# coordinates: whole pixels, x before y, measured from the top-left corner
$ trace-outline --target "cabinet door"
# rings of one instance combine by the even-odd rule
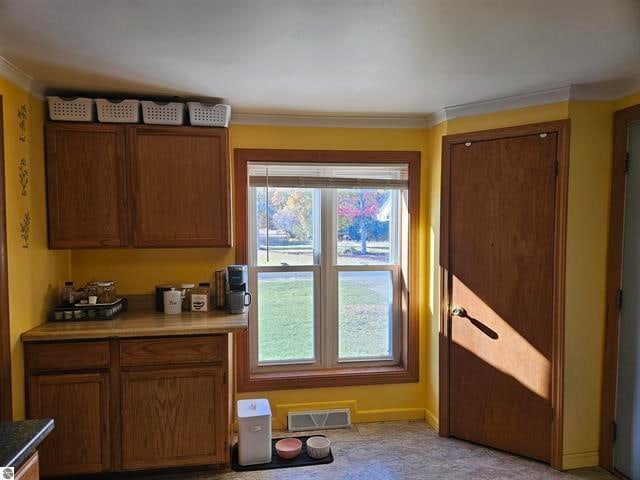
[[[53,418],[55,423],[54,429],[39,447],[41,469],[44,475],[66,475],[102,472],[110,469],[110,451],[109,400],[109,385],[107,373],[85,373],[79,374],[42,375],[29,377],[29,418]]]
[[[121,376],[122,440],[122,465],[124,470],[130,470],[225,463],[228,459],[226,442],[229,428],[227,397],[223,376],[223,366],[217,367],[158,369],[123,372]]]
[[[49,244],[51,248],[86,248],[126,246],[128,242],[128,228],[126,202],[125,161],[125,136],[123,127],[107,125],[76,125],[49,123],[46,128],[47,144],[47,185],[49,224]]]
[[[210,247],[231,245],[230,214],[230,177],[228,151],[228,134],[226,129],[187,127],[129,127],[128,139],[131,170],[132,210],[132,226],[134,247]]]
[[[40,480],[39,465],[38,453],[37,451],[31,455],[31,456],[15,473],[15,480]]]

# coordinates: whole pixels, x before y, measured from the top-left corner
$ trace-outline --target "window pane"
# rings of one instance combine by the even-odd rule
[[[314,189],[292,188],[276,188],[270,187],[267,194],[267,188],[255,188],[256,194],[256,226],[258,251],[257,256],[257,262],[258,266],[275,265],[310,265],[314,263],[314,209]]]
[[[338,212],[337,227],[337,264],[342,265],[365,265],[386,264],[390,262],[391,243],[390,238],[390,229],[395,212],[393,199],[395,195],[391,190],[345,189],[337,189],[337,208]]]
[[[392,321],[393,285],[391,271],[359,271],[357,272],[339,272],[339,356],[341,360],[352,358],[381,357],[392,357]]]
[[[314,356],[314,303],[313,272],[259,272],[258,277],[258,362],[303,360],[312,360]]]

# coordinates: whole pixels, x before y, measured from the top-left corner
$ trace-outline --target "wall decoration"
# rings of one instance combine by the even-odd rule
[[[29,181],[29,172],[26,158],[21,158],[19,165],[19,182],[21,186],[21,196],[27,196],[28,192],[27,188]]]
[[[20,236],[23,241],[23,248],[29,248],[30,226],[31,221],[30,212],[25,212],[22,220],[20,223]]]
[[[27,137],[27,129],[26,125],[27,119],[27,108],[25,103],[18,108],[18,115],[17,113],[18,118],[19,136],[19,140],[26,143]]]

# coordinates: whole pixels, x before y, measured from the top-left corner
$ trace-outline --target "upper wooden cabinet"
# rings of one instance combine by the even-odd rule
[[[231,246],[230,201],[230,173],[227,129],[214,128],[137,126],[54,123],[47,123],[47,159],[49,230],[49,244],[51,248],[108,248],[128,246],[141,247],[212,247]]]
[[[125,132],[123,126],[48,123],[46,128],[47,154],[47,181],[49,224],[49,243],[51,248],[86,248],[127,246],[128,242],[128,228],[126,204],[125,171]]]
[[[131,208],[133,243],[135,247],[218,246],[231,246],[229,225],[230,209],[228,142],[227,130],[181,127],[163,127],[141,126],[129,128],[128,135],[129,157],[131,169]]]

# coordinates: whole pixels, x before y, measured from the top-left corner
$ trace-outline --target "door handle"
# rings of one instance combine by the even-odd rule
[[[467,316],[467,312],[463,307],[459,306],[455,306],[452,310],[452,315],[455,316],[463,318],[466,318]]]

